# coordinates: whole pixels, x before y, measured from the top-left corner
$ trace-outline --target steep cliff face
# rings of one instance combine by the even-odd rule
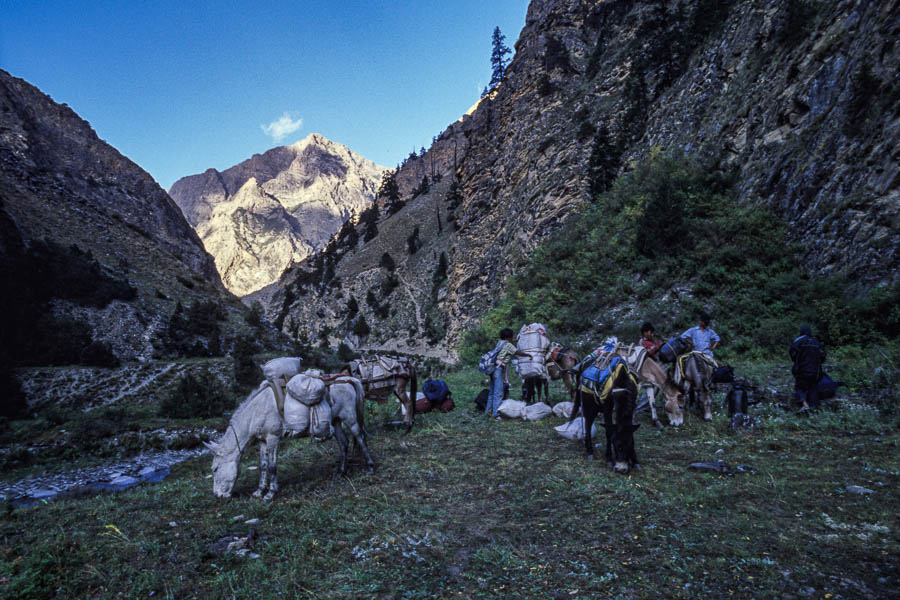
[[[744,202],[767,204],[790,222],[793,240],[805,244],[807,268],[818,274],[844,273],[868,285],[896,278],[900,234],[897,68],[898,3],[765,1],[743,2],[581,2],[573,0],[534,0],[505,83],[472,116],[484,126],[474,137],[458,172],[465,196],[458,249],[450,278],[447,308],[451,341],[492,302],[495,291],[553,226],[590,197],[591,175],[598,176],[590,157],[602,127],[610,134],[600,141],[600,158],[624,166],[658,148],[696,153],[738,168],[737,188]]]
[[[213,169],[177,180],[169,192],[188,220],[197,230],[206,248],[215,258],[216,265],[227,288],[242,297],[276,281],[287,267],[322,249],[328,241],[354,213],[359,214],[372,203],[385,169],[342,146],[315,133],[295,145],[275,148],[221,172]]]
[[[396,233],[392,224],[407,218],[406,233],[418,222],[405,215],[427,203],[435,215],[453,215],[453,227],[434,228],[425,244],[431,262],[416,265],[419,254],[399,262],[394,278],[409,282],[417,303],[391,295],[389,312],[357,302],[373,332],[359,342],[364,346],[389,346],[417,336],[415,308],[432,310],[432,329],[446,349],[496,301],[505,281],[553,230],[619,174],[655,150],[685,152],[737,173],[735,188],[743,203],[768,206],[790,223],[791,240],[805,246],[805,265],[812,274],[844,274],[865,287],[896,279],[900,242],[900,168],[898,102],[898,2],[773,0],[721,1],[533,0],[505,80],[466,117],[443,132],[424,156],[406,161],[397,176],[406,206],[394,214],[383,209],[374,239],[332,248],[331,256],[302,266],[299,281],[319,280],[300,301],[291,287],[298,282],[292,275],[279,284],[283,291],[269,296],[269,310],[302,335],[340,340],[357,319],[344,310],[346,281],[375,275],[380,253],[407,256],[407,238]],[[437,273],[441,251],[449,258],[446,280],[421,275]],[[440,183],[423,194],[414,194],[425,176]],[[339,284],[329,284],[328,269],[339,278]],[[458,185],[458,194],[449,194],[451,181]],[[382,269],[379,282],[392,276]]]
[[[66,106],[58,104],[26,82],[0,70],[0,194],[4,243],[0,255],[5,270],[11,257],[23,255],[25,247],[39,240],[48,240],[65,249],[75,246],[98,262],[104,275],[127,281],[137,289],[137,297],[129,302],[115,301],[102,308],[78,306],[63,301],[55,302],[52,310],[90,324],[94,339],[107,342],[121,359],[149,358],[154,352],[150,341],[156,329],[172,310],[175,299],[187,303],[197,299],[234,302],[221,284],[211,256],[204,251],[200,240],[171,199],[146,172],[96,136],[90,125]]]

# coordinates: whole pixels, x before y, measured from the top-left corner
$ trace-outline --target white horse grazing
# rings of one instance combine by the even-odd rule
[[[278,401],[272,383],[265,381],[236,409],[224,434],[216,443],[205,443],[214,453],[212,466],[214,495],[221,498],[230,497],[239,472],[241,454],[253,440],[258,440],[260,448],[259,470],[260,476],[259,487],[252,495],[270,500],[277,490],[277,451],[280,438],[286,434],[301,436],[309,435],[311,430],[323,440],[334,435],[341,449],[340,474],[346,470],[348,440],[341,426],[346,424],[363,452],[370,471],[374,470],[374,463],[366,445],[367,434],[364,425],[363,415],[364,397],[361,383],[353,378],[341,378],[329,387],[316,378],[301,374],[292,378],[288,385],[301,377],[305,388],[321,390],[317,403],[312,407],[295,399],[289,394],[284,398],[283,413],[279,411]],[[316,414],[326,418],[326,423],[316,422]]]

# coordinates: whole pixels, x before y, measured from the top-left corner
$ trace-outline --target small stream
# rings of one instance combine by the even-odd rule
[[[173,465],[208,452],[205,448],[189,450],[172,450],[149,454],[144,454],[110,464],[56,473],[45,473],[28,477],[13,483],[0,482],[0,501],[7,501],[15,508],[34,505],[39,502],[62,498],[80,497],[98,492],[110,492],[121,491],[143,483],[159,482],[169,474]]]

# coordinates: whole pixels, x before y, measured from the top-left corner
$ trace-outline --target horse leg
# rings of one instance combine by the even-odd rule
[[[368,468],[370,473],[374,473],[375,469],[375,464],[366,443],[365,431],[359,423],[352,423],[349,427],[351,433],[359,446],[362,450]]]
[[[543,391],[543,400],[549,404],[549,380],[543,377],[541,380]]]
[[[339,447],[341,455],[341,460],[338,472],[339,475],[344,475],[346,471],[348,451],[348,440],[342,426],[341,422],[334,423],[334,435]]]
[[[585,440],[586,456],[590,461],[594,459],[592,435],[592,430],[593,424],[598,413],[598,408],[595,402],[582,400],[582,411],[584,415]],[[579,389],[578,396],[582,396],[583,393]]]
[[[704,420],[708,422],[713,420],[712,413],[711,414],[712,395],[710,389],[705,386],[701,388],[700,397],[702,401],[704,414]]]
[[[268,491],[263,498],[270,501],[274,496],[278,489],[277,478],[277,453],[280,439],[279,435],[271,434],[267,436],[266,449],[267,447],[267,468],[269,479]]]
[[[259,485],[257,490],[253,493],[253,497],[260,498],[266,492],[268,479],[267,443],[267,439],[261,439],[259,443],[259,450],[260,452],[258,465],[259,473]]]
[[[651,385],[646,388],[646,391],[649,405],[651,412],[651,416],[653,424],[658,428],[662,428],[662,424],[658,417],[657,411],[655,405],[655,387]]]
[[[411,395],[407,393],[405,380],[401,385],[399,379],[394,391],[397,396],[405,408],[406,413],[404,418],[405,426],[404,434],[408,434],[411,430],[414,422],[415,402],[411,399]],[[412,395],[414,397],[414,391]]]

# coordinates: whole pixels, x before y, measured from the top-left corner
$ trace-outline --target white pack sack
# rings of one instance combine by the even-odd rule
[[[304,437],[309,434],[310,414],[310,407],[288,396],[285,398],[284,411],[284,429],[286,433],[292,436],[299,436]]]
[[[283,357],[270,360],[261,366],[265,379],[271,380],[275,380],[280,377],[287,381],[296,375],[300,373],[300,368],[301,358],[297,357]]]
[[[570,418],[572,410],[574,407],[574,403],[569,401],[564,401],[556,404],[553,408],[553,414],[559,417],[567,419]]]
[[[509,399],[502,402],[498,408],[498,414],[503,417],[511,419],[520,419],[526,406],[526,402]]]
[[[542,402],[537,402],[537,403],[526,406],[523,411],[522,418],[527,421],[536,421],[546,417],[553,413],[550,406]]]
[[[332,409],[328,402],[323,401],[310,407],[310,413],[309,417],[310,421],[309,431],[312,436],[320,440],[328,439],[333,435],[332,414]]]
[[[578,417],[572,421],[556,427],[553,429],[560,435],[570,440],[583,440],[585,436],[584,417]],[[596,422],[592,424],[591,434],[592,439],[596,439]]]
[[[320,379],[302,374],[298,374],[291,378],[286,387],[287,393],[290,397],[308,406],[316,404],[323,399],[325,391],[325,383]]]

